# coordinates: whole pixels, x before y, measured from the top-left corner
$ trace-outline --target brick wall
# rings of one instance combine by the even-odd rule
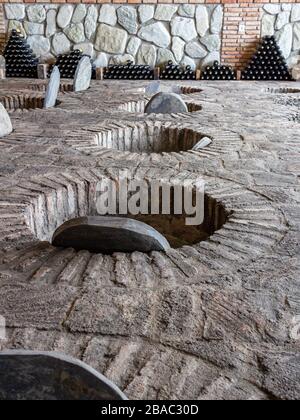
[[[222,46],[222,58],[224,62],[229,63],[235,67],[241,68],[245,65],[256,50],[257,42],[260,38],[261,28],[261,20],[262,8],[260,4],[256,3],[234,3],[232,4],[226,4],[224,8],[224,20]]]
[[[268,3],[300,3],[300,0],[249,0],[246,2],[243,0],[110,0],[48,0],[48,3],[70,3],[74,4],[79,3],[105,3],[128,4],[155,4],[159,3],[168,4],[188,4],[224,4],[224,22],[222,34],[222,62],[229,64],[239,69],[244,67],[247,62],[256,49],[257,43],[261,36],[261,23],[262,7]],[[0,50],[4,43],[5,37],[5,27],[2,3],[47,3],[47,0],[0,0]]]

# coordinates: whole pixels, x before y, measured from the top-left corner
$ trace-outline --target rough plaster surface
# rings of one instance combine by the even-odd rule
[[[60,106],[49,110],[10,111],[15,132],[0,140],[0,264],[0,314],[7,319],[7,339],[0,341],[1,349],[30,349],[62,352],[81,359],[116,383],[130,399],[300,399],[299,364],[299,309],[300,305],[299,258],[300,197],[299,192],[300,157],[298,112],[299,84],[225,83],[188,83],[183,91],[183,98],[195,112],[169,115],[144,115],[142,111],[147,101],[142,88],[148,84],[92,82],[91,90],[79,94],[60,93]],[[53,247],[47,242],[57,227],[69,218],[93,213],[92,190],[95,183],[105,175],[114,178],[119,168],[132,169],[138,176],[150,179],[205,179],[208,195],[225,208],[229,218],[205,241],[171,250],[165,254],[160,252],[104,255]],[[153,153],[121,149],[120,138],[138,142],[146,124],[151,133],[154,125],[192,130],[188,136],[210,137],[213,143],[200,151],[178,150],[175,137],[175,152]],[[36,81],[0,81],[1,95],[17,95],[27,87],[28,95],[41,94],[43,86]],[[98,145],[104,135],[115,140],[115,144]],[[292,94],[285,90],[286,86],[295,88]]]

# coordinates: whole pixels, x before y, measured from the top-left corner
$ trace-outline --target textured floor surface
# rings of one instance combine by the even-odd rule
[[[143,110],[147,100],[144,93],[146,83],[94,82],[88,92],[72,94],[67,83],[63,84],[57,107],[47,111],[40,109],[43,92],[42,81],[0,81],[0,99],[10,111],[15,132],[0,141],[0,314],[6,318],[8,339],[0,341],[0,348],[48,350],[60,351],[85,361],[112,380],[132,399],[300,399],[300,313],[299,248],[300,208],[299,180],[300,170],[299,112],[300,84],[228,83],[182,83],[182,94],[191,112],[177,115],[144,115]],[[145,179],[181,180],[203,178],[206,182],[207,195],[213,204],[212,215],[217,231],[200,243],[189,243],[189,231],[185,231],[185,245],[166,253],[97,255],[88,252],[54,248],[48,242],[55,229],[68,218],[93,214],[93,188],[104,175],[115,179],[119,169],[125,168]],[[188,151],[199,136],[210,136],[213,144],[199,152]],[[154,135],[164,140],[164,147],[149,154],[149,141]]]

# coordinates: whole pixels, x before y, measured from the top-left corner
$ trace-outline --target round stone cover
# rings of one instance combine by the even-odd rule
[[[161,92],[157,94],[150,100],[145,109],[145,113],[150,114],[152,113],[161,114],[184,113],[189,112],[187,106],[183,100],[178,94],[172,93],[167,93]]]

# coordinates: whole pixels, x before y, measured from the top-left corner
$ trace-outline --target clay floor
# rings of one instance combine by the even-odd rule
[[[63,83],[57,107],[47,111],[40,109],[45,86],[42,81],[0,80],[0,99],[10,111],[15,132],[0,141],[0,313],[7,321],[7,341],[0,341],[0,349],[32,349],[62,352],[85,361],[117,384],[130,399],[300,399],[300,310],[299,253],[300,203],[299,179],[300,171],[300,84],[295,83],[197,82],[181,82],[182,94],[191,112],[178,115],[145,115],[143,111],[146,101],[144,83],[94,81],[89,91],[79,94],[71,93],[69,82]],[[168,219],[168,233],[179,240],[178,246],[167,253],[102,255],[52,247],[49,242],[54,231],[65,219],[93,213],[93,188],[102,176],[116,177],[118,170],[126,168],[144,179],[179,180],[205,178],[211,233],[199,243],[192,232]],[[200,152],[189,151],[198,137],[207,136],[213,140],[210,146]],[[150,139],[154,136],[162,140],[162,146],[149,153]],[[162,224],[158,218],[152,222],[158,226]]]

